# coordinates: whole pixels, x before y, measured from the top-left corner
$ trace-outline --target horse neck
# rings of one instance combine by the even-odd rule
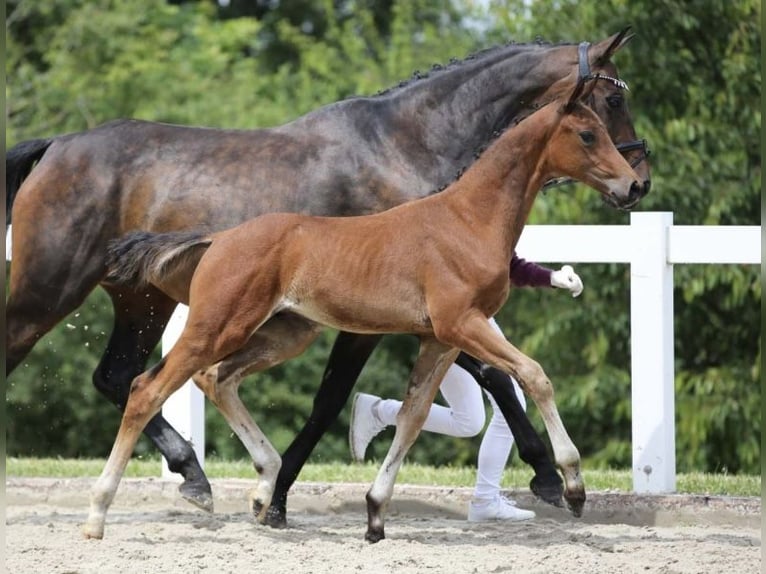
[[[465,228],[486,234],[485,244],[496,243],[510,257],[531,211],[535,199],[542,186],[552,175],[546,153],[549,139],[558,119],[556,111],[550,106],[506,132],[486,150],[464,175],[441,195],[459,219],[465,224]]]
[[[506,128],[528,112],[554,83],[572,73],[576,66],[576,48],[572,46],[543,46],[534,44],[505,46],[439,71],[395,91],[390,98],[394,117],[410,128],[410,135],[432,156],[441,160],[440,166],[447,170],[461,169],[471,164],[477,151],[491,141],[493,134]],[[562,57],[554,57],[554,51],[561,51]],[[564,49],[572,53],[563,57]],[[455,176],[452,170],[448,175]]]

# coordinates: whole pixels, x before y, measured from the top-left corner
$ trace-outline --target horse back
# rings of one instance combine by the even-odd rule
[[[214,231],[231,227],[253,217],[270,212],[299,212],[323,215],[344,215],[376,212],[406,199],[390,190],[395,186],[377,181],[383,171],[364,160],[374,155],[357,136],[357,113],[339,114],[335,110],[331,113],[311,114],[278,128],[247,130],[233,130],[182,126],[134,120],[117,120],[87,131],[55,138],[20,190],[18,201],[24,200],[32,212],[44,204],[59,206],[57,218],[65,211],[74,219],[85,219],[88,213],[98,213],[99,232],[114,236],[136,229],[160,232],[188,229]],[[359,185],[366,175],[368,185]]]

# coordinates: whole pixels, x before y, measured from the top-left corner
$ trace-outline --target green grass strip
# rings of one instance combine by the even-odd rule
[[[5,460],[7,477],[98,477],[105,463],[105,459],[88,459],[18,458],[10,457]],[[688,473],[677,475],[677,492],[694,494],[740,496],[761,496],[761,477],[750,475]],[[403,464],[396,482],[403,484],[464,487],[473,486],[475,478],[475,467],[437,467]],[[306,482],[363,482],[372,482],[379,468],[377,463],[369,462],[364,464],[331,463],[327,464],[307,464],[300,473],[298,480]],[[630,470],[594,470],[584,470],[584,476],[587,489],[593,491],[631,492],[632,488],[632,478]],[[209,457],[204,465],[209,478],[255,478],[255,473],[249,461],[226,461]],[[127,468],[125,476],[134,478],[159,477],[161,473],[160,459],[133,458]],[[531,469],[524,467],[513,467],[505,471],[502,487],[512,489],[526,489],[533,475]]]

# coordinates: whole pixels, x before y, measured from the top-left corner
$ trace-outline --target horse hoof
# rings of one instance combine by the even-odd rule
[[[385,538],[383,529],[368,529],[365,535],[365,540],[371,543],[376,543]]]
[[[277,529],[282,529],[287,527],[286,514],[286,510],[283,508],[279,508],[272,504],[264,513],[264,508],[262,502],[258,500],[253,500],[251,509],[258,523],[264,525]]]
[[[529,487],[533,494],[542,501],[556,507],[562,508],[564,507],[563,496],[563,481],[557,476],[559,482],[549,483],[544,483],[544,481],[535,476],[530,482]]]
[[[276,529],[282,529],[287,528],[286,513],[285,509],[279,509],[272,505],[266,510],[265,514],[262,514],[262,504],[254,502],[253,507],[253,511],[258,517],[259,523]],[[259,509],[255,509],[257,505]]]
[[[214,510],[214,503],[211,490],[209,483],[204,484],[184,482],[179,487],[179,492],[184,500],[201,509],[212,514]]]

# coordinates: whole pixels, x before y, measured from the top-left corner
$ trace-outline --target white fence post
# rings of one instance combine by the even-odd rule
[[[6,248],[6,262],[11,261],[12,247],[12,225],[7,227],[6,234],[6,240],[5,244]]]
[[[204,468],[205,455],[204,444],[205,436],[204,413],[204,395],[192,381],[187,381],[184,385],[169,397],[163,406],[162,413],[165,418],[185,439],[190,441],[200,465]],[[184,327],[188,313],[188,307],[184,305],[178,305],[167,326],[162,338],[162,351],[163,357],[170,350],[178,339]],[[171,472],[164,457],[162,461],[162,478],[180,478],[177,474]]]
[[[631,261],[631,315],[630,319],[631,331],[632,460],[634,490],[639,493],[674,492],[676,479],[675,448],[673,266],[668,261],[669,230],[673,223],[673,213],[631,213],[633,254]]]

